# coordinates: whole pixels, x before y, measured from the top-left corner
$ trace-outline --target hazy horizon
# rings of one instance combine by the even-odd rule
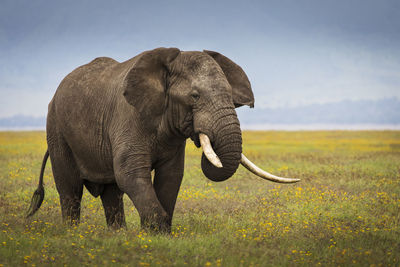
[[[0,117],[7,117],[18,114],[37,116],[46,116],[47,106],[62,78],[77,67],[99,56],[108,56],[122,62],[143,51],[162,46],[179,48],[183,50],[215,50],[232,59],[246,71],[252,84],[256,100],[255,108],[272,107],[287,108],[315,103],[327,103],[345,100],[374,100],[393,97],[400,98],[400,1],[305,1],[300,3],[296,1],[217,1],[190,2],[186,1],[148,1],[144,4],[133,1],[119,1],[117,5],[106,1],[57,2],[51,1],[7,1],[0,2]]]
[[[314,104],[295,107],[265,108],[250,109],[246,107],[237,108],[236,110],[242,129],[247,130],[349,130],[400,130],[400,99],[396,98],[384,98],[379,100],[367,101],[363,100],[353,101],[347,100],[322,104]],[[0,130],[44,130],[46,123],[46,116],[37,116],[15,115],[10,117],[0,117]],[[346,116],[342,116],[345,112]]]

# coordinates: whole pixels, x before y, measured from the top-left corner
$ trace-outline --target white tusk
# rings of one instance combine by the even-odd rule
[[[210,140],[208,136],[202,133],[199,134],[200,143],[204,153],[207,158],[212,164],[218,168],[222,168],[223,166],[220,160],[214,151],[211,145]]]
[[[294,178],[285,178],[276,176],[269,173],[263,170],[257,166],[248,159],[242,154],[241,155],[241,159],[240,163],[251,172],[260,177],[264,179],[279,183],[294,183],[300,181],[300,179]]]

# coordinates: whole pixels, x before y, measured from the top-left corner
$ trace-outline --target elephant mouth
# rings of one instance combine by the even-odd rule
[[[187,114],[182,123],[182,126],[180,132],[184,138],[190,138],[194,143],[197,148],[200,148],[201,144],[200,143],[199,133],[194,130],[193,113],[191,112]]]
[[[197,148],[200,148],[201,144],[200,142],[200,138],[198,133],[194,133],[193,131],[193,133],[190,137],[191,139],[194,143]]]

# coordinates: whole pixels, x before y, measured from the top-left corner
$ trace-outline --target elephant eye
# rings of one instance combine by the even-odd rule
[[[193,90],[195,91],[192,91],[191,96],[192,97],[194,101],[196,101],[200,98],[200,94],[199,93],[197,90]]]

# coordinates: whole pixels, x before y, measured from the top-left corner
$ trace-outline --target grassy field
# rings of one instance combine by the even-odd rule
[[[244,153],[260,166],[274,174],[303,179],[300,183],[289,185],[274,184],[256,177],[241,167],[231,179],[220,183],[209,182],[200,170],[200,151],[189,142],[187,149],[185,176],[179,195],[173,223],[172,236],[148,234],[140,230],[138,214],[129,199],[125,198],[128,229],[114,232],[107,229],[100,199],[85,192],[82,204],[82,223],[76,227],[68,227],[62,224],[58,197],[49,165],[45,174],[45,199],[41,209],[30,219],[24,219],[33,192],[36,188],[42,157],[46,149],[45,132],[0,132],[0,266],[88,265],[93,266],[158,266],[291,266],[295,265],[350,266],[400,266],[400,131],[335,131],[317,132],[244,132]]]

